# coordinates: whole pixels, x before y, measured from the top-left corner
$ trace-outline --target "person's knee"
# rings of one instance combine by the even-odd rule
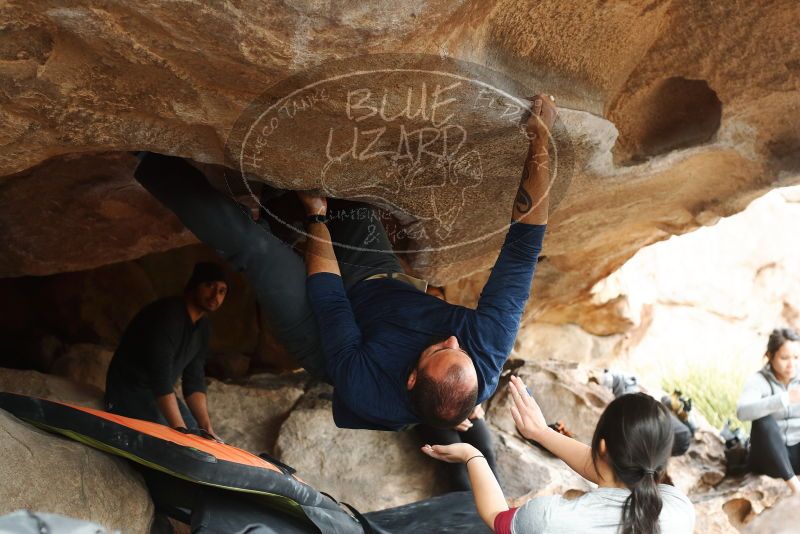
[[[780,433],[777,421],[770,415],[751,421],[751,436],[758,435],[767,435]]]

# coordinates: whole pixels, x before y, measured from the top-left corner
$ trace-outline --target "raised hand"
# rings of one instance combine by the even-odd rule
[[[533,397],[528,393],[528,389],[524,383],[519,377],[512,375],[508,387],[514,404],[511,408],[511,413],[517,428],[522,435],[526,438],[538,441],[538,436],[547,430],[548,426],[540,408]]]
[[[553,126],[558,113],[553,97],[542,94],[538,94],[533,97],[529,97],[530,105],[530,110],[523,115],[522,119],[527,137],[532,143],[536,140],[546,143],[549,133]]]
[[[465,432],[470,429],[473,425],[473,424],[469,418],[463,421],[458,425],[452,428],[456,431],[459,432]]]
[[[296,191],[297,194],[305,209],[307,215],[327,215],[327,198],[322,196],[316,195],[303,191]]]
[[[789,400],[791,404],[800,404],[800,387],[792,387],[788,389]]]

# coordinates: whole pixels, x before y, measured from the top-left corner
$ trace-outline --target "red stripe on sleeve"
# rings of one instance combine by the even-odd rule
[[[499,513],[494,520],[494,532],[497,534],[512,534],[511,528],[514,515],[518,508],[511,508],[512,509]]]

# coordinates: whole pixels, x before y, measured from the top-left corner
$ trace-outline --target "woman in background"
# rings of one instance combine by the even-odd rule
[[[743,421],[752,421],[749,464],[753,472],[784,480],[794,494],[800,493],[800,483],[796,475],[800,472],[800,380],[797,375],[797,361],[800,356],[800,334],[791,328],[777,328],[770,334],[765,355],[767,361],[764,367],[746,382],[737,406],[737,417]]]

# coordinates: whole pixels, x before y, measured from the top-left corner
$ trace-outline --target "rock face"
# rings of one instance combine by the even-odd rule
[[[339,429],[334,425],[331,413],[330,388],[321,386],[309,391],[281,427],[275,451],[282,460],[297,469],[302,478],[318,489],[335,495],[337,499],[351,504],[361,511],[371,511],[405,504],[433,496],[435,488],[435,462],[424,456],[410,432],[401,433]]]
[[[435,478],[437,463],[422,454],[413,434],[336,429],[331,416],[331,387],[312,383],[300,373],[286,376],[259,375],[232,384],[212,380],[209,387],[210,411],[216,430],[231,444],[256,452],[267,451],[298,470],[298,475],[310,484],[365,512],[426,499],[443,491],[443,484]],[[671,462],[669,472],[672,483],[690,496],[697,508],[697,532],[726,533],[744,527],[765,509],[773,506],[789,493],[783,482],[751,475],[734,479],[724,478],[723,446],[715,432],[702,422],[690,453]],[[131,495],[134,503],[127,521],[148,522],[152,511],[140,498],[141,483],[137,477],[129,478],[128,466],[81,445],[42,434],[0,412],[0,427],[16,438],[23,434],[25,439],[4,441],[0,432],[0,450],[6,458],[14,458],[38,439],[55,445],[41,445],[48,451],[41,471],[24,471],[3,480],[26,476],[47,480],[48,461],[64,462],[57,471],[70,474],[65,484],[98,475],[116,491],[101,489],[104,501],[98,502],[80,493],[80,506],[67,512],[74,516],[87,510],[85,517],[114,527],[118,511],[107,503],[117,502],[120,494]],[[487,405],[487,421],[493,432],[500,480],[505,493],[513,505],[520,505],[533,496],[558,494],[576,496],[590,490],[590,485],[555,457],[525,442],[516,432],[508,412],[509,400],[503,386]],[[554,361],[528,362],[511,361],[515,373],[524,378],[538,399],[548,420],[563,419],[582,441],[588,441],[598,417],[612,394],[589,379],[599,371],[577,364]],[[100,407],[101,391],[51,376],[29,371],[0,370],[0,390]],[[0,483],[0,493],[14,491],[15,486]],[[48,500],[33,500],[31,506],[46,507]],[[16,468],[16,463],[0,463],[0,470]],[[11,506],[23,506],[16,493]],[[105,462],[113,466],[113,473],[106,473]],[[58,505],[73,503],[59,497]],[[39,493],[26,493],[38,499]]]
[[[284,377],[269,375],[256,375],[244,381],[229,384],[212,379],[208,386],[209,412],[215,430],[226,442],[254,453],[266,452],[273,453],[280,428],[304,393],[308,378],[303,372]]]
[[[791,534],[797,530],[797,525],[800,524],[800,511],[797,506],[796,502],[792,499],[785,499],[773,508],[766,511],[757,517],[744,531],[748,534],[757,534],[765,532],[769,532],[772,534]]]
[[[620,307],[629,324],[629,338],[626,358],[643,373],[656,378],[663,368],[704,365],[720,371],[750,373],[761,367],[768,333],[777,326],[800,326],[800,250],[792,245],[800,212],[800,187],[791,187],[774,191],[755,201],[743,212],[686,236],[656,244],[639,252],[621,269],[594,288],[596,302],[621,302]],[[671,366],[661,365],[670,360]]]
[[[58,513],[98,523],[112,529],[118,529],[124,532],[148,532],[154,508],[143,480],[125,461],[70,440],[31,427],[0,409],[0,454],[4,460],[0,464],[0,515],[20,509]]]
[[[508,365],[527,385],[539,404],[548,422],[563,421],[578,440],[588,444],[591,440],[595,426],[604,408],[614,397],[609,389],[596,383],[589,383],[589,368],[573,364],[560,362],[552,360],[543,362],[524,362],[517,360],[511,360]],[[516,429],[510,413],[510,408],[513,402],[507,391],[507,380],[501,382],[497,392],[490,402],[487,418],[496,427],[511,435],[516,434]]]
[[[89,344],[78,344],[70,347],[65,354],[55,361],[50,370],[51,374],[62,376],[73,382],[91,386],[104,392],[106,385],[106,376],[108,368],[114,353],[111,348]]]
[[[0,10],[3,95],[0,136],[0,175],[5,175],[2,204],[32,205],[42,186],[13,184],[45,177],[59,189],[40,210],[3,210],[4,241],[2,275],[42,274],[91,267],[174,246],[188,239],[172,219],[158,227],[159,212],[140,190],[130,187],[130,160],[113,154],[69,159],[68,155],[148,149],[218,164],[240,161],[242,156],[226,141],[245,110],[269,87],[318,65],[328,66],[358,53],[400,55],[404,66],[430,66],[432,57],[475,64],[460,71],[518,97],[524,89],[553,92],[564,109],[561,170],[565,194],[551,218],[546,257],[541,263],[532,314],[553,323],[574,322],[599,335],[621,331],[617,311],[618,302],[592,304],[590,289],[644,245],[706,225],[743,208],[749,200],[777,185],[795,183],[800,166],[795,128],[800,112],[794,102],[800,83],[800,55],[793,32],[800,8],[794,2],[742,6],[639,2],[596,5],[587,16],[583,2],[565,2],[556,10],[512,0],[489,3],[417,1],[402,5],[376,0],[363,5],[320,10],[308,3],[289,9],[277,2],[266,5],[224,3],[202,10],[187,4],[141,3],[136,10],[81,2],[56,7],[43,2],[8,3]],[[410,167],[392,168],[386,153],[362,167],[400,173],[388,181],[405,187],[370,194],[391,209],[402,231],[430,216],[436,220],[436,233],[395,235],[399,250],[418,249],[420,244],[461,243],[507,221],[522,153],[516,144],[498,143],[507,133],[497,121],[510,107],[499,97],[481,113],[468,112],[467,99],[475,91],[456,87],[451,108],[464,115],[457,124],[429,116],[408,121],[406,133],[422,126],[436,130],[437,139],[428,146],[421,136],[408,147]],[[358,117],[341,113],[346,104],[309,91],[288,102],[293,131],[280,130],[285,151],[270,150],[270,159],[250,177],[298,189],[324,186],[329,167],[309,156],[331,147],[318,141],[314,121],[349,133]],[[495,236],[469,246],[468,252],[419,252],[409,257],[414,270],[441,284],[491,265],[500,240]],[[367,88],[396,86],[386,101],[401,111],[409,88],[419,104],[420,76],[379,75]],[[447,125],[459,126],[470,135],[463,152],[437,154]],[[42,232],[39,218],[77,204],[85,217],[59,218],[59,225]],[[376,184],[343,180],[331,192],[351,197]],[[396,120],[374,149],[404,147]],[[49,159],[72,177],[50,181],[49,172],[27,170]],[[386,113],[365,120],[370,132],[387,119]],[[427,182],[416,184],[408,177],[424,166]],[[74,177],[89,167],[100,172],[84,182]],[[92,229],[87,248],[73,245]],[[427,103],[433,105],[435,84],[430,82]],[[352,150],[362,164],[369,150]]]
[[[574,472],[560,460],[547,452],[532,446],[516,435],[511,435],[502,431],[497,431],[495,448],[498,464],[498,473],[505,496],[513,506],[520,506],[530,498],[548,495],[573,495],[583,493],[591,489],[591,485]]]
[[[0,391],[43,398],[85,406],[103,410],[102,391],[93,387],[73,382],[64,378],[48,375],[33,371],[26,371],[7,369],[0,369]]]
[[[695,531],[714,534],[740,531],[749,524],[766,509],[774,506],[781,498],[790,502],[794,500],[788,496],[789,491],[784,481],[749,475],[743,478],[727,480],[711,492],[693,496],[697,518]],[[750,530],[754,532],[773,532],[772,528],[764,530]],[[765,518],[760,524],[764,525]]]
[[[174,215],[160,205],[146,190],[133,180],[133,171],[139,160],[125,152],[67,156],[49,161],[33,168],[4,178],[0,183],[0,195],[4,207],[0,216],[0,225],[3,229],[0,245],[4,253],[0,263],[0,277],[15,276],[20,274],[37,275],[80,270],[137,258],[149,253],[179,247],[196,241]]]

